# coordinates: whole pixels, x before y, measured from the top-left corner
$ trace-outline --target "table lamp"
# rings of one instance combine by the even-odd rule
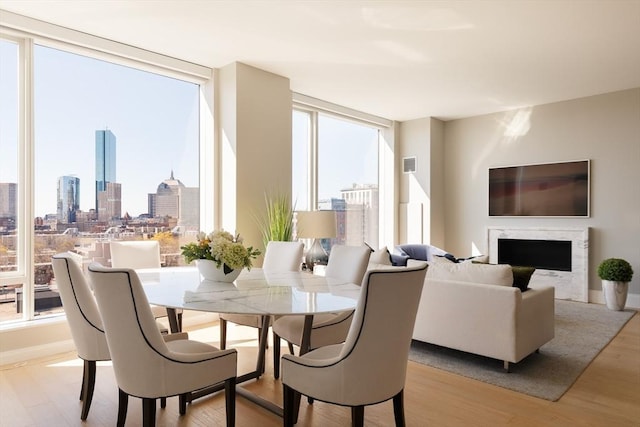
[[[316,264],[326,265],[328,261],[328,255],[320,243],[320,239],[325,238],[336,238],[336,218],[335,211],[329,210],[319,210],[317,211],[298,211],[296,214],[297,221],[296,226],[297,234],[297,238],[308,238],[313,239],[312,244],[306,253],[305,258],[306,266],[311,272]]]

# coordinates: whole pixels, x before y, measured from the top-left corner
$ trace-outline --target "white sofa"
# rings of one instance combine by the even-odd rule
[[[554,338],[554,287],[540,287],[530,288],[524,292],[513,286],[513,274],[510,265],[493,265],[469,263],[453,263],[445,262],[430,262],[418,310],[413,336],[417,340],[497,359],[504,361],[504,369],[509,371],[509,363],[516,363]]]

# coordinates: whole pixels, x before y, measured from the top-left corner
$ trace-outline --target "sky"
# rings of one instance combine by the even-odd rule
[[[198,187],[199,86],[195,84],[43,46],[36,45],[34,53],[35,189],[35,215],[40,216],[56,213],[57,177],[68,175],[80,177],[80,210],[87,211],[95,207],[95,130],[110,129],[116,137],[116,181],[122,185],[122,215],[128,213],[134,217],[147,212],[147,194],[156,192],[157,186],[172,173],[188,187]],[[320,115],[319,198],[338,197],[340,190],[355,183],[377,183],[377,130],[330,117]],[[17,182],[17,133],[17,64],[15,44],[0,40],[0,182]],[[294,164],[306,165],[306,150],[294,150]],[[296,120],[294,115],[294,140],[307,134],[306,129],[296,131]],[[294,177],[304,176],[304,171],[294,167]],[[306,202],[304,195],[293,195],[302,199],[297,207]]]
[[[80,208],[85,212],[95,207],[95,130],[109,128],[116,137],[116,181],[122,184],[122,214],[128,213],[133,216],[147,212],[147,194],[156,192],[157,186],[172,174],[188,187],[198,187],[199,87],[195,84],[41,46],[36,46],[34,72],[35,163],[36,217],[56,212],[57,179],[65,174],[80,177]],[[15,90],[4,85],[5,77],[16,69],[5,64],[13,52],[6,50],[9,43],[0,42],[0,59],[3,84],[1,90],[0,138],[2,151],[0,182],[15,182],[15,162],[6,159],[15,159],[16,126],[8,107],[17,105]]]

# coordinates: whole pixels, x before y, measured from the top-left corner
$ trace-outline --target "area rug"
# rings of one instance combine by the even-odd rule
[[[510,373],[505,373],[502,361],[416,341],[412,342],[409,359],[416,362],[488,383],[547,400],[556,401],[569,389],[588,365],[615,336],[636,312],[635,310],[613,311],[602,305],[556,300],[555,311],[556,322],[554,339],[540,348],[540,352],[532,354],[516,364],[510,364]]]

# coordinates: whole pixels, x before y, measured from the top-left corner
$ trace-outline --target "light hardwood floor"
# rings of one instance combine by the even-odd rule
[[[477,426],[568,427],[573,426],[640,427],[640,315],[636,314],[608,346],[602,351],[565,395],[558,402],[550,402],[410,362],[405,393],[405,411],[408,426]],[[71,353],[31,361],[15,366],[0,367],[0,427],[34,426],[115,426],[117,407],[117,388],[110,363],[99,364],[94,398],[88,419],[84,424],[80,420],[81,404],[78,399],[82,372],[81,362]],[[157,411],[158,426],[224,426],[224,399],[222,394],[201,399],[188,407],[186,416],[178,416],[177,398],[168,399],[167,409]],[[303,399],[298,426],[349,426],[350,422],[350,409],[316,402],[311,407]],[[283,423],[278,417],[238,396],[237,403],[237,426],[277,426]],[[237,327],[233,330],[234,344],[239,350],[239,371],[244,372],[253,365],[256,345],[254,329]],[[266,376],[247,386],[267,398],[281,402],[281,385],[273,378],[269,352]],[[365,426],[393,426],[393,412],[391,402],[365,408]],[[139,399],[130,398],[127,426],[141,425],[141,404]],[[217,324],[190,332],[191,338],[215,342],[218,336]]]

